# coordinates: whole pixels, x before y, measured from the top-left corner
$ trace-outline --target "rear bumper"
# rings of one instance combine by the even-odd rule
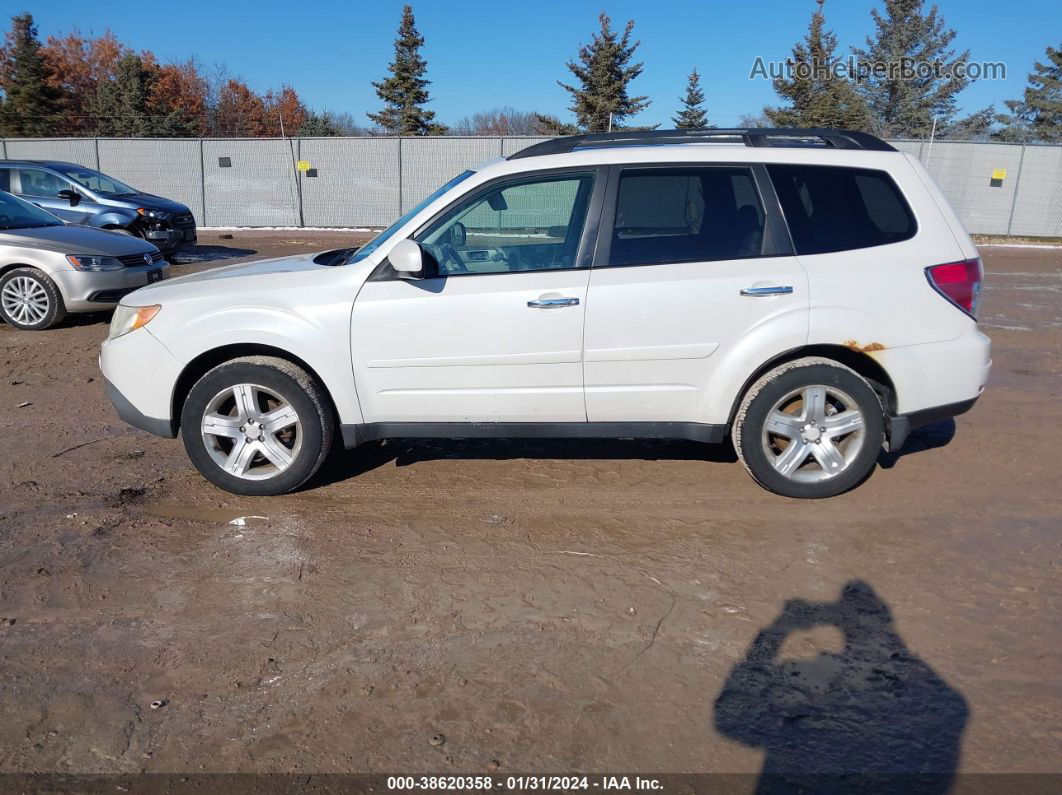
[[[149,273],[161,271],[163,280],[169,276],[169,265],[165,261],[148,266],[129,267],[121,270],[99,272],[66,270],[53,272],[51,276],[58,286],[62,294],[66,308],[71,312],[84,312],[103,311],[114,307],[123,296],[149,283]]]
[[[942,420],[958,416],[967,412],[976,404],[980,396],[955,403],[924,409],[907,414],[889,417],[888,426],[889,451],[895,451],[902,447],[911,430]]]

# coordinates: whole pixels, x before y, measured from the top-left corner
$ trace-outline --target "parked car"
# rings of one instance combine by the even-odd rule
[[[0,315],[10,326],[25,330],[44,330],[60,322],[67,313],[96,312],[114,308],[121,297],[141,286],[166,278],[169,266],[160,251],[148,242],[110,231],[68,224],[38,207],[8,193],[0,192]]]
[[[856,486],[871,472],[882,448],[898,449],[913,427],[968,411],[985,387],[990,367],[990,341],[976,327],[983,270],[975,246],[919,161],[872,136],[843,130],[632,131],[549,140],[451,179],[360,250],[257,261],[183,277],[128,295],[116,312],[100,358],[112,401],[125,421],[165,437],[182,434],[188,455],[204,476],[225,490],[246,495],[278,494],[298,487],[315,473],[336,437],[348,448],[383,437],[640,437],[722,442],[729,436],[752,477],[769,490],[795,497],[827,497]]]
[[[67,162],[46,160],[0,160],[0,190],[10,192],[52,213],[67,222],[123,232],[149,241],[166,254],[171,254],[183,246],[194,244],[198,238],[194,215],[187,206],[165,198],[142,192],[114,178],[87,167]]]

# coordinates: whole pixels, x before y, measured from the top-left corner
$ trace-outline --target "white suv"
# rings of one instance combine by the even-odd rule
[[[117,309],[100,361],[118,415],[133,425],[173,439],[181,428],[188,455],[206,478],[232,493],[269,496],[298,488],[319,468],[336,436],[347,448],[385,437],[640,437],[722,442],[729,436],[751,476],[771,491],[794,497],[827,497],[854,487],[870,473],[882,448],[898,449],[912,427],[969,410],[983,390],[990,368],[990,343],[975,324],[983,272],[976,248],[919,161],[866,134],[835,130],[712,130],[703,132],[626,132],[552,139],[458,176],[434,192],[363,248],[238,265],[180,278],[134,292]]]

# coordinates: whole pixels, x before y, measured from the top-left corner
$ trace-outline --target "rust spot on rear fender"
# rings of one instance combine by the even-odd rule
[[[865,346],[861,345],[856,340],[848,340],[842,343],[846,347],[856,352],[869,353],[885,350],[885,346],[878,342],[872,342]]]

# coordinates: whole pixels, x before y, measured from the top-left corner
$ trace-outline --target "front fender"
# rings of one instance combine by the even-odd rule
[[[138,217],[135,211],[108,210],[93,216],[86,221],[86,225],[98,228],[104,228],[112,226],[127,227],[131,225],[137,221]]]
[[[358,424],[363,421],[353,377],[348,326],[350,313],[350,304],[323,303],[304,314],[282,308],[253,306],[219,307],[199,314],[179,328],[152,328],[179,362],[186,366],[203,355],[222,348],[237,346],[263,346],[275,349],[301,360],[314,371],[331,396],[342,424]],[[158,315],[160,320],[167,314],[164,310]]]

